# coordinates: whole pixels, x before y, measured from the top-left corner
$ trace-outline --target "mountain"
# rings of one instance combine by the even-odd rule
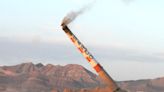
[[[119,84],[122,88],[126,89],[130,92],[164,92],[164,77],[160,78],[154,79],[141,80],[133,81],[129,81],[119,82]]]
[[[40,63],[39,64],[27,63],[17,65],[13,66],[0,66],[0,92],[108,92],[108,87],[105,87],[102,82],[100,78],[96,75],[79,65],[74,64],[64,65],[66,66],[54,65],[50,64],[44,65]],[[164,77],[162,78],[152,79],[142,80],[130,81],[126,81],[118,82],[118,85],[122,88],[128,90],[128,92],[164,92]]]
[[[100,79],[94,74],[83,67],[79,65],[71,64],[65,66],[55,65],[49,64],[44,66],[44,65],[40,63],[41,64],[26,63],[22,63],[24,64],[21,64],[13,66],[1,66],[0,69],[0,92],[59,92],[57,91],[61,92],[65,89],[68,88],[72,89],[83,88],[93,88],[101,85]]]
[[[151,79],[144,80],[130,81],[118,82],[118,84],[121,88],[126,90],[128,92],[164,92],[164,76],[163,78]],[[97,87],[93,89],[84,89],[84,88],[76,90],[71,89],[67,90],[64,91],[67,92],[109,92],[108,89],[110,88],[106,87]]]

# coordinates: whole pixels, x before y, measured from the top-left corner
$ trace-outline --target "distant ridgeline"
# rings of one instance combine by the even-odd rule
[[[0,92],[108,92],[108,88],[105,87],[98,76],[89,71],[83,67],[79,65],[74,64],[70,64],[65,66],[54,65],[50,64],[44,65],[40,63],[39,64],[27,63],[17,65],[13,66],[0,66]],[[118,82],[119,86],[129,91],[130,92],[138,92],[136,91],[145,92],[164,92],[164,78],[157,78],[159,79],[149,80],[127,81],[123,82]]]

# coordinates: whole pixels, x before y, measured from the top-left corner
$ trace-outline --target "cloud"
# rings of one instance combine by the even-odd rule
[[[53,63],[59,63],[59,61],[65,61],[69,62],[70,61],[74,61],[78,60],[79,57],[80,59],[80,55],[75,53],[77,52],[75,50],[74,51],[72,46],[71,46],[60,43],[55,43],[55,44],[43,42],[36,43],[36,45],[33,41],[29,42],[26,42],[18,41],[10,39],[0,38],[0,63],[3,64],[14,64],[23,62],[25,60],[32,60],[30,59],[38,60],[42,60],[38,62],[40,62],[53,61]],[[71,53],[73,54],[70,54]]]
[[[49,61],[51,61],[48,63],[65,64],[70,63],[74,63],[83,64],[84,59],[85,60],[79,52],[78,54],[78,52],[74,46],[70,44],[66,44],[55,42],[57,43],[50,43],[42,42],[35,44],[32,42],[20,42],[15,40],[4,38],[0,38],[0,63],[3,64],[17,64],[25,61],[22,60],[29,60],[33,59],[38,61],[36,62],[41,62],[45,63]],[[104,48],[93,46],[95,47],[89,47],[89,49],[95,58],[96,58],[101,61],[129,61],[148,62],[160,62],[164,61],[164,58],[160,57],[157,55],[144,52],[132,51],[127,49],[108,47]]]
[[[130,61],[145,62],[163,62],[164,60],[164,58],[160,57],[155,53],[151,52],[153,53],[148,52],[132,50],[125,48],[127,49],[121,48],[117,48],[110,47],[106,48],[102,48],[98,49],[98,47],[95,53],[97,54],[98,58],[105,60],[112,61]]]

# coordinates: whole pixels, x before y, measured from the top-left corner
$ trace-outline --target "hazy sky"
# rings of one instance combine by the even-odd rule
[[[98,0],[92,4],[91,8],[87,10],[84,14],[80,15],[74,22],[69,25],[71,29],[78,37],[88,48],[114,79],[119,80],[128,80],[135,79],[152,78],[164,76],[164,48],[163,50],[164,44],[164,25],[163,27],[164,21],[164,1],[162,0]],[[61,29],[60,24],[64,16],[71,11],[76,11],[86,5],[93,2],[93,0],[1,0],[0,3],[0,65],[9,65],[18,64],[24,62],[32,62],[36,63],[41,62],[46,64],[48,63],[65,65],[66,64],[73,63],[80,64],[92,71],[94,71],[86,61],[79,53],[69,40],[65,34]]]

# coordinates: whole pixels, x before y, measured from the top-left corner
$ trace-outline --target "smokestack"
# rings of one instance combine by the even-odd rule
[[[91,65],[98,74],[104,81],[109,87],[110,88],[109,92],[127,92],[122,90],[121,90],[114,81],[108,74],[100,64],[100,63],[97,62],[97,61],[93,56],[87,49],[78,39],[70,30],[63,22],[62,24],[62,28],[67,35],[73,43],[81,53]]]
[[[122,90],[121,90],[114,81],[108,74],[100,64],[101,63],[98,63],[96,59],[93,56],[87,49],[79,40],[71,31],[68,27],[67,25],[72,22],[72,21],[76,19],[77,16],[85,12],[86,9],[90,8],[90,5],[88,5],[86,6],[77,12],[71,12],[63,19],[62,24],[61,23],[62,28],[67,35],[73,43],[81,53],[91,65],[98,74],[104,81],[109,87],[110,88],[109,92],[127,92]]]

